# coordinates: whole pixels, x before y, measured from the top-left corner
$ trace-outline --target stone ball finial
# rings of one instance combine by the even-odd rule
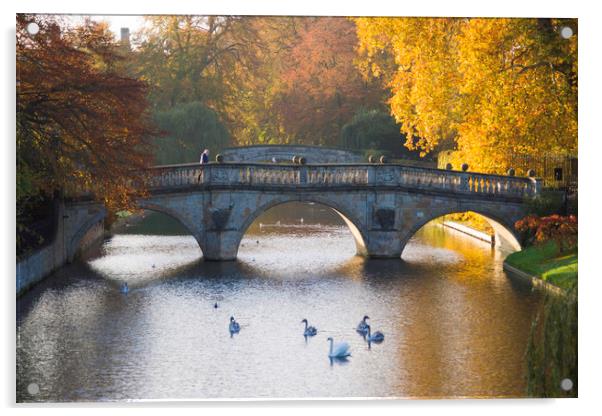
[[[385,155],[381,155],[380,159],[379,159],[381,164],[383,164],[387,163],[387,157]]]
[[[298,158],[298,163],[302,165],[305,165],[306,163],[306,158],[301,156],[301,157]]]
[[[223,155],[221,154],[217,154],[215,158],[216,162],[221,163],[223,162]]]
[[[466,172],[467,171],[469,167],[467,163],[463,163],[461,166],[462,171]]]
[[[453,169],[453,165],[451,163],[447,163],[445,167],[446,170],[451,170]]]
[[[527,173],[530,178],[531,176],[531,178],[535,177],[536,173],[534,169],[529,169]]]
[[[376,161],[375,157],[373,155],[369,155],[368,158],[368,162],[371,163],[375,163]]]
[[[507,172],[507,175],[510,176],[515,176],[515,169],[513,168],[509,168]]]

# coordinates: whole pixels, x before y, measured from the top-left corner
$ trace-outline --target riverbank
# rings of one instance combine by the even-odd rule
[[[464,224],[453,221],[443,220],[442,225],[446,227],[450,228],[463,233],[477,239],[490,244],[491,246],[495,245],[495,238],[493,234],[489,234],[480,230],[476,229],[469,224]]]
[[[555,242],[550,242],[544,245],[532,246],[518,252],[510,254],[506,259],[504,263],[505,269],[508,266],[521,272],[530,275],[556,287],[566,290],[577,283],[578,269],[578,254],[576,249],[566,253],[559,254]]]
[[[465,212],[461,213],[458,213],[446,215],[442,218],[444,223],[451,222],[462,225],[489,236],[493,235],[495,232],[493,228],[487,220],[482,216],[473,212]]]

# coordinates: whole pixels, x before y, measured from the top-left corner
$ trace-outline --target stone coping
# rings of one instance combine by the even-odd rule
[[[546,291],[555,295],[562,296],[566,296],[566,291],[560,287],[546,281],[539,277],[525,272],[507,263],[507,261],[503,261],[503,270],[510,274],[518,277],[523,280],[531,282],[533,286]]]
[[[353,168],[363,167],[368,168],[382,168],[391,167],[417,171],[441,173],[446,171],[450,176],[461,175],[470,175],[490,178],[519,181],[522,182],[532,182],[539,181],[539,178],[490,174],[480,172],[451,170],[393,163],[387,163],[383,164],[379,163],[324,163],[314,164],[308,163],[304,165],[289,163],[251,162],[228,162],[212,162],[202,165],[198,163],[177,164],[167,165],[159,165],[146,168],[149,170],[171,169],[197,167],[199,168],[204,167],[212,168],[217,167],[255,167],[270,168],[275,170],[280,169],[327,168],[339,167],[344,168],[346,167]]]

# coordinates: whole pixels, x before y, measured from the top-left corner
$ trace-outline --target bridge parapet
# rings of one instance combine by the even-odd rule
[[[202,165],[194,164],[151,167],[147,186],[152,191],[166,191],[192,187],[220,186],[321,188],[325,190],[340,187],[397,187],[427,191],[474,195],[488,195],[515,199],[535,196],[540,190],[540,181],[534,178],[518,177],[467,172],[462,172],[395,165],[351,164],[305,165],[284,165],[237,163],[222,163]]]

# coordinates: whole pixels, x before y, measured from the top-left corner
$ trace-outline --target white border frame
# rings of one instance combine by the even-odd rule
[[[2,3],[2,43],[4,62],[2,66],[3,96],[0,102],[5,137],[2,143],[4,194],[1,229],[5,235],[2,248],[4,311],[2,322],[4,335],[2,344],[4,369],[0,378],[3,406],[9,408],[9,414],[30,414],[39,411],[52,415],[91,413],[97,414],[134,412],[148,414],[163,414],[167,408],[176,407],[182,412],[199,415],[199,411],[215,413],[225,410],[243,410],[257,414],[280,414],[283,407],[290,408],[286,413],[301,414],[320,409],[332,412],[334,407],[344,407],[353,413],[364,413],[371,410],[386,414],[398,414],[402,411],[454,414],[505,415],[515,411],[544,412],[548,415],[562,415],[599,408],[600,350],[599,311],[602,276],[597,272],[596,251],[601,230],[597,202],[602,200],[598,195],[596,163],[602,156],[600,126],[600,111],[596,106],[596,99],[602,96],[600,85],[600,39],[601,15],[592,1],[541,1],[507,0],[494,2],[459,0],[384,1],[380,0],[364,1],[353,0],[328,2],[317,0],[292,1],[278,0],[230,0],[194,1],[174,0],[157,3],[138,3],[115,0],[85,3],[75,0],[46,1],[40,0],[22,0],[15,4]],[[366,15],[521,17],[551,16],[579,18],[579,136],[581,204],[579,214],[581,225],[580,242],[581,250],[579,263],[582,271],[579,318],[579,399],[546,400],[542,399],[518,399],[394,401],[390,400],[351,401],[331,400],[307,401],[242,401],[164,402],[55,405],[15,405],[15,298],[14,294],[15,258],[15,143],[15,108],[14,104],[15,72],[15,51],[14,38],[15,16],[17,12],[98,14],[186,14],[329,15]]]

